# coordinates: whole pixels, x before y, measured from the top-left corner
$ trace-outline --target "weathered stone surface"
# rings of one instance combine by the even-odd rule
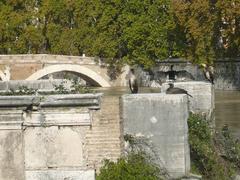
[[[13,180],[78,180],[94,180],[95,176],[95,170],[98,172],[105,158],[115,161],[120,157],[122,151],[123,143],[122,126],[119,116],[119,98],[113,97],[102,99],[102,94],[74,94],[72,95],[27,96],[0,96],[0,179]]]
[[[24,180],[24,165],[23,146],[23,139],[22,132],[19,130],[1,130],[0,133],[0,179],[3,180]]]
[[[0,108],[0,130],[11,130],[22,129],[23,118],[22,117],[23,111],[22,113],[22,108],[17,108],[11,107],[13,108]]]
[[[191,95],[194,97],[192,98],[190,97],[188,98],[189,102],[189,110],[195,113],[205,114],[209,120],[211,116],[215,107],[214,96],[214,88],[211,83],[204,82],[200,81],[190,81],[188,82],[178,82],[174,83],[174,87],[176,87],[184,89]],[[168,87],[169,87],[168,83],[164,83],[162,87],[162,92],[165,92]]]
[[[87,131],[86,136],[86,148],[88,152],[88,167],[96,167],[97,173],[102,165],[104,159],[109,159],[115,162],[119,158],[123,151],[123,124],[120,120],[119,113],[119,98],[115,96],[108,96],[102,98],[101,106],[101,110],[93,113],[93,119],[91,129]]]
[[[30,127],[26,128],[24,132],[25,160],[25,168],[28,170],[45,169],[52,168],[75,167],[84,167],[87,162],[84,162],[83,149],[85,141],[85,135],[86,127],[62,127],[52,126],[50,127]]]
[[[81,170],[77,171],[78,170],[73,171],[53,170],[48,170],[44,171],[26,171],[26,180],[95,180],[95,172],[94,170],[80,171]]]
[[[188,113],[188,108],[187,99],[186,95],[176,95],[154,94],[137,94],[135,95],[126,95],[122,96],[122,117],[124,124],[124,134],[132,134],[137,136],[141,135],[148,138],[150,142],[152,142],[155,149],[156,150],[161,161],[162,162],[158,161],[159,164],[167,169],[173,177],[180,177],[184,175],[189,172],[190,168],[190,158],[188,140],[188,129],[187,125]]]

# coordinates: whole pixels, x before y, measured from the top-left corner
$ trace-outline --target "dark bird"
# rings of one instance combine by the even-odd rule
[[[156,77],[153,77],[157,80],[161,82],[165,82],[171,77],[169,76],[173,76],[171,78],[173,79],[174,76],[174,80],[181,81],[188,81],[195,80],[195,79],[192,74],[186,71],[187,70],[182,70],[180,71],[173,71],[175,72],[171,75],[169,73],[170,71],[165,72],[163,71],[159,71],[156,73]]]
[[[130,70],[129,85],[130,91],[135,94],[136,93],[138,93],[138,84],[135,74],[134,69],[132,69]]]
[[[174,86],[171,82],[169,85],[170,87],[166,90],[166,94],[186,94],[191,97],[193,97],[185,90],[180,88],[174,87]]]
[[[205,64],[201,64],[202,69],[203,67],[203,72],[206,79],[213,84],[214,84],[214,71],[213,67]]]
[[[168,73],[168,79],[171,80],[175,81],[176,79],[176,71],[173,70],[173,67],[175,66],[171,65],[170,67],[170,71],[166,72]]]

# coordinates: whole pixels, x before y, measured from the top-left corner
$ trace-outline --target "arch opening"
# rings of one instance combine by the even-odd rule
[[[63,71],[69,72],[76,73],[83,79],[91,84],[92,84],[95,86],[105,87],[109,87],[111,86],[110,83],[101,76],[92,70],[88,68],[78,65],[69,65],[64,64],[60,65],[53,65],[45,67],[42,69],[36,72],[26,79],[27,80],[38,80],[49,74],[55,73],[58,72],[65,72]]]

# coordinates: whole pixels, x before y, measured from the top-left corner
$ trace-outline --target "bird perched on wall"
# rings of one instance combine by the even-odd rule
[[[172,65],[170,71],[157,71],[155,77],[154,77],[156,81],[158,81],[162,83],[170,80],[171,81],[190,81],[195,80],[195,79],[192,74],[185,70],[176,71],[174,70],[173,69]],[[172,69],[173,71],[173,72],[171,71]]]
[[[169,87],[170,86],[166,91],[166,94],[186,94],[191,97],[193,96],[191,95],[185,90],[180,88],[174,87],[174,84],[173,83],[169,83]]]
[[[174,65],[171,65],[170,67],[170,71],[167,72],[168,77],[168,81],[169,80],[175,81],[176,79],[176,72],[177,71],[173,70]]]
[[[206,79],[213,84],[214,84],[214,71],[213,66],[208,65],[204,64],[201,64],[202,69],[203,67],[203,72]]]
[[[135,75],[134,69],[130,69],[129,85],[130,91],[133,93],[138,93],[138,84],[137,79]]]

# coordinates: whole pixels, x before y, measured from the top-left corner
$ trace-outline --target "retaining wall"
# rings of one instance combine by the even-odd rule
[[[98,171],[104,159],[108,159],[115,161],[120,157],[123,143],[123,139],[121,133],[121,125],[117,110],[114,115],[105,110],[101,110],[111,105],[111,108],[118,107],[118,102],[107,99],[101,100],[102,94],[86,94],[84,95],[53,95],[41,97],[37,96],[0,96],[0,179],[9,180],[63,180],[67,179],[76,180],[95,180],[95,170]]]

